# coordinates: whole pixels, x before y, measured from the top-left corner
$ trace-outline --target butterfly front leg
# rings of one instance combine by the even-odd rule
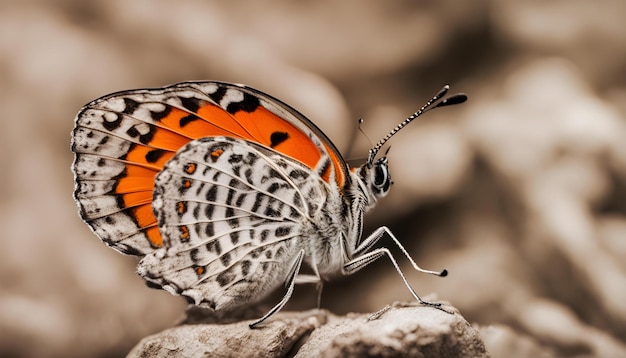
[[[262,317],[248,326],[252,329],[255,328],[277,312],[281,310],[291,297],[301,266],[304,256],[305,251],[301,249],[293,264],[287,276],[285,283],[287,290],[285,294],[279,303],[274,306],[271,310]]]
[[[372,250],[372,247],[382,238],[385,233],[391,238],[396,245],[408,259],[412,265],[414,269],[420,272],[436,275],[442,277],[447,276],[447,269],[440,272],[427,270],[420,268],[393,234],[388,227],[384,226],[378,228],[357,246],[353,251],[351,259],[346,262],[343,266],[342,271],[343,275],[351,275],[383,256],[387,255],[406,286],[416,300],[424,305],[431,306],[443,310],[440,303],[436,303],[425,301],[418,295],[409,283],[404,274],[401,270],[397,262],[389,250],[385,247]],[[343,242],[343,252],[347,258],[347,242],[344,237]]]

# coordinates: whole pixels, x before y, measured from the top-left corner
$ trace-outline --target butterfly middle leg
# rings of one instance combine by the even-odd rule
[[[431,274],[442,277],[447,276],[447,269],[439,272],[427,270],[420,268],[415,262],[406,250],[393,234],[388,227],[382,226],[377,229],[369,236],[364,240],[353,250],[349,260],[343,266],[343,275],[350,275],[360,270],[369,264],[381,257],[387,255],[406,286],[416,300],[421,304],[437,308],[446,312],[451,313],[440,307],[441,303],[428,302],[422,299],[415,291],[409,283],[404,274],[401,270],[397,262],[389,250],[385,247],[372,250],[372,247],[386,234],[389,236],[410,262],[414,269],[420,272]],[[343,248],[344,246],[344,252],[348,252],[347,243],[344,239]]]

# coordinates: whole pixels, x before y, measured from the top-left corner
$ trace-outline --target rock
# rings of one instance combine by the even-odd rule
[[[274,357],[294,356],[300,357],[373,356],[391,357],[396,356],[429,357],[434,356],[475,357],[489,357],[478,331],[474,328],[451,306],[445,307],[450,313],[417,304],[394,303],[390,308],[374,318],[371,314],[349,314],[345,316],[337,316],[325,310],[313,310],[302,312],[280,312],[259,328],[253,329],[248,328],[249,320],[223,324],[210,323],[182,324],[145,338],[129,353],[128,357],[157,357],[188,356],[235,357],[253,356]],[[194,322],[198,319],[187,319],[186,322]]]

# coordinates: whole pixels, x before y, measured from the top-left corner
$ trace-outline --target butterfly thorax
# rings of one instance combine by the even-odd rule
[[[341,193],[341,195],[328,195],[322,209],[310,225],[310,232],[308,236],[318,238],[310,241],[311,248],[310,263],[324,280],[341,275],[343,265],[347,259],[351,259],[355,249],[361,241],[364,214],[376,205],[378,199],[384,197],[390,189],[391,181],[388,170],[388,163],[386,158],[382,158],[370,166],[366,164],[350,172],[350,179],[342,191],[330,189],[329,193]]]
[[[304,246],[309,248],[305,257],[305,261],[322,279],[326,281],[341,274],[341,268],[344,261],[342,251],[342,240],[360,234],[355,228],[355,223],[361,221],[362,213],[358,211],[354,212],[353,207],[352,195],[335,195],[328,195],[319,212],[314,216],[312,220],[305,223],[306,228],[302,237]],[[352,192],[352,186],[348,185],[345,189],[347,194]],[[338,193],[331,188],[330,193]]]

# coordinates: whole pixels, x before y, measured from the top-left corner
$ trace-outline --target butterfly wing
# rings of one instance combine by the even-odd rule
[[[301,163],[307,168],[318,173],[327,182],[335,182],[340,189],[349,178],[348,167],[332,143],[317,127],[294,109],[272,97],[249,87],[219,82],[185,82],[162,88],[119,92],[98,99],[86,105],[76,117],[76,125],[72,134],[72,149],[76,154],[72,168],[75,176],[74,196],[78,204],[80,216],[105,243],[125,254],[144,255],[164,246],[152,208],[152,198],[155,176],[183,145],[195,139],[210,136],[223,136],[245,139],[270,148]]]
[[[186,297],[196,304],[205,304],[215,309],[222,309],[260,299],[283,283],[293,262],[303,245],[299,240],[310,237],[309,225],[326,200],[326,183],[306,166],[271,149],[249,141],[225,137],[208,137],[191,142],[178,152],[157,176],[154,198],[154,206],[165,247],[145,256],[139,264],[138,273],[154,285]]]

